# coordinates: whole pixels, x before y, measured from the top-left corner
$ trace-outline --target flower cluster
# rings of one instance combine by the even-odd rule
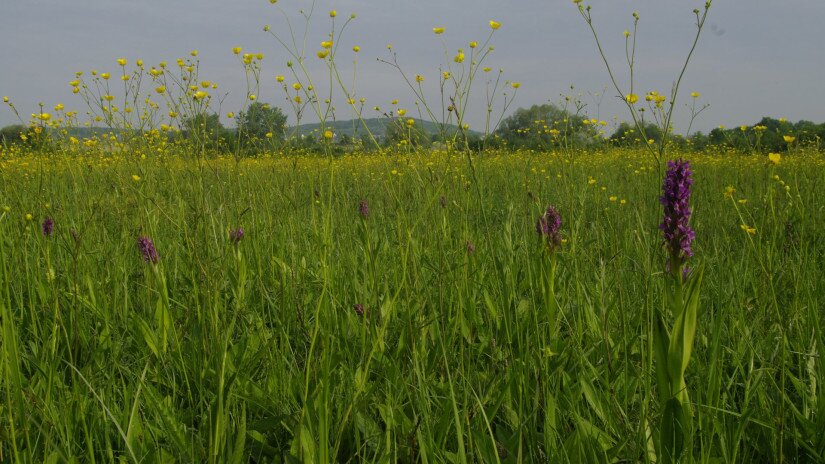
[[[147,263],[156,264],[159,262],[159,256],[153,242],[149,237],[145,236],[140,236],[137,242],[139,250],[143,258]]]
[[[536,226],[537,233],[545,240],[550,251],[554,251],[561,243],[560,227],[562,222],[559,212],[552,206],[548,206],[544,214],[538,219]]]
[[[670,256],[668,263],[668,269],[675,273],[681,267],[685,260],[693,255],[692,243],[696,235],[689,224],[691,209],[689,202],[691,194],[691,188],[693,181],[689,161],[680,159],[676,161],[669,161],[667,172],[662,186],[663,194],[659,199],[664,208],[664,215],[663,220],[659,227],[663,234],[664,242]]]
[[[237,245],[244,237],[245,233],[243,228],[239,227],[239,228],[232,230],[229,235],[230,241],[233,245]]]

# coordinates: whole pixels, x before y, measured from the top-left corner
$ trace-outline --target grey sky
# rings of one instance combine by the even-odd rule
[[[261,99],[282,106],[283,97],[273,78],[285,71],[286,55],[275,41],[261,30],[265,23],[277,31],[286,24],[277,9],[264,0],[3,0],[0,28],[0,94],[10,96],[24,116],[35,111],[40,100],[50,108],[60,101],[69,109],[82,110],[81,100],[72,94],[68,85],[75,71],[95,69],[117,73],[116,58],[143,59],[147,65],[183,57],[192,49],[200,50],[201,77],[218,82],[222,92],[231,92],[221,112],[237,110],[245,90],[243,71],[230,49],[238,44],[248,51],[265,53]],[[554,100],[573,83],[589,102],[588,92],[599,92],[610,82],[588,30],[571,0],[320,0],[310,37],[310,62],[318,80],[323,70],[313,53],[327,30],[327,10],[337,9],[340,20],[354,11],[358,16],[345,38],[346,50],[356,44],[362,47],[358,65],[358,93],[372,106],[388,107],[391,99],[398,98],[401,106],[412,108],[412,94],[394,70],[374,59],[387,56],[386,43],[392,43],[407,73],[425,75],[427,88],[434,99],[439,65],[446,60],[441,41],[446,42],[450,55],[471,40],[483,40],[489,32],[488,19],[495,19],[503,23],[493,40],[496,49],[488,63],[494,68],[504,68],[505,78],[523,83],[513,108]],[[702,101],[712,103],[695,125],[704,131],[721,124],[752,124],[764,115],[825,122],[825,94],[821,83],[825,74],[825,0],[715,0],[707,28],[683,83],[682,103],[690,91],[702,92]],[[703,0],[591,0],[594,18],[612,63],[625,83],[622,30],[631,27],[631,13],[635,8],[641,15],[637,57],[638,94],[650,89],[668,91],[690,44],[694,30],[692,9],[702,7]],[[600,108],[602,119],[627,116],[610,89]],[[278,5],[296,18],[298,8],[308,8],[310,0],[280,0]],[[483,122],[484,108],[476,103],[471,109],[470,122],[477,129]],[[0,109],[0,126],[17,122],[6,107]],[[676,130],[684,131],[687,110],[680,107]],[[351,70],[350,53],[340,53],[342,69]],[[433,26],[446,26],[446,33],[438,38],[430,31]],[[339,96],[339,119],[350,118]],[[586,111],[595,117],[597,110],[592,101]],[[478,95],[484,94],[483,82],[479,82]]]

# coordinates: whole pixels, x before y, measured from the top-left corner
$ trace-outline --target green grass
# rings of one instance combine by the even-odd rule
[[[553,154],[503,153],[474,158],[474,173],[461,155],[270,159],[226,161],[59,159],[6,159],[0,165],[0,226],[0,462],[641,462],[655,456],[652,439],[660,414],[652,349],[652,316],[663,307],[665,257],[659,232],[661,172],[641,153],[614,149],[602,155],[582,155],[573,163]],[[687,379],[696,427],[688,459],[697,462],[823,462],[825,455],[823,336],[825,241],[824,161],[821,154],[798,153],[769,168],[762,158],[693,155],[695,253],[690,265],[705,267],[697,334]],[[550,291],[551,260],[535,232],[535,222],[548,203],[559,207],[565,241],[557,253],[554,289]],[[135,242],[140,234],[152,237],[161,259],[156,268],[142,261]],[[43,237],[39,223],[46,215],[55,218],[54,236]],[[236,247],[229,243],[229,230],[243,226],[247,235]],[[369,218],[359,217],[358,201],[369,201]],[[729,184],[737,189],[732,200],[722,195]],[[740,229],[743,222],[758,231],[753,236]],[[354,304],[364,304],[365,317],[355,314]]]

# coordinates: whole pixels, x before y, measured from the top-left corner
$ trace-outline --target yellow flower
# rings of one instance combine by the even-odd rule
[[[32,221],[33,219],[33,215],[31,213],[27,213],[25,216],[25,219],[28,221]]]
[[[741,229],[750,235],[755,235],[757,231],[756,228],[751,227],[745,224],[741,224],[740,227]]]
[[[442,74],[442,76],[444,80],[448,80],[451,76],[450,72],[446,71],[445,70]]]
[[[321,50],[317,52],[317,56],[319,59],[323,59],[327,57],[329,53],[327,50]]]
[[[780,164],[781,156],[779,153],[769,153],[768,155],[768,159],[769,163],[776,165]]]
[[[141,177],[135,174],[134,174],[131,176],[133,181],[137,182],[141,180]]]
[[[137,66],[142,68],[143,66],[143,61],[141,59],[137,59],[139,60],[136,60],[136,64]]]
[[[786,143],[793,143],[796,139],[796,137],[788,135],[783,136],[783,138]]]
[[[64,109],[64,105],[62,103],[58,103],[54,108],[55,111],[62,111]]]
[[[464,59],[465,59],[465,55],[463,51],[460,48],[457,54],[454,58],[454,62],[459,63],[463,63]]]
[[[445,28],[443,27],[434,27],[432,30],[434,34],[439,35],[444,33],[445,32]]]
[[[627,102],[631,104],[635,104],[638,100],[638,96],[635,94],[631,94],[628,94],[625,98]]]
[[[512,88],[516,89],[520,88],[520,82],[512,82],[511,84]]]
[[[502,25],[498,22],[494,20],[490,20],[489,22],[489,26],[494,30],[498,30],[501,26]]]
[[[356,53],[360,52],[360,46],[355,45],[357,46],[353,46],[352,50]]]
[[[490,67],[486,67],[482,69],[484,70],[483,71],[486,73],[491,71],[491,68]]]
[[[735,187],[728,185],[730,186],[727,186],[724,193],[724,197],[729,199],[733,199],[733,195],[736,191]]]
[[[4,103],[8,103],[9,101],[9,97],[7,96],[3,96],[3,101]]]
[[[390,103],[393,105],[397,105],[398,104],[398,100],[397,99],[393,99]]]
[[[299,104],[302,102],[302,99],[300,95],[297,95],[294,99],[295,102]]]
[[[299,90],[303,87],[302,86],[300,83],[294,83],[292,86],[294,90],[298,91]]]
[[[250,94],[248,98],[250,99],[248,100],[255,101],[257,97],[256,96],[255,94]]]
[[[104,80],[108,80],[110,78],[110,74],[108,73],[101,73],[100,75]]]
[[[273,137],[273,133],[271,132],[267,132],[265,135],[266,138],[271,138]]]
[[[321,45],[321,47],[325,49],[329,49],[332,47],[333,43],[333,41],[322,41],[320,45]]]
[[[472,41],[469,43],[469,47],[472,49],[476,48],[478,46],[478,42],[474,41]]]
[[[285,78],[283,75],[277,75],[276,77],[276,81],[279,82],[279,83],[284,82]]]
[[[232,51],[235,55],[239,55],[241,53],[242,49],[243,48],[238,46],[233,48]]]
[[[158,94],[162,94],[165,93],[166,89],[165,86],[159,86],[155,88],[155,90]]]
[[[411,127],[413,126],[415,122],[414,119],[407,119],[406,123],[407,125],[407,126]]]
[[[627,38],[632,34],[627,30],[626,29],[623,33],[624,37]]]
[[[193,57],[197,57],[198,55],[198,51],[196,50],[192,50],[190,53],[191,56]]]
[[[208,93],[204,91],[198,91],[194,93],[194,97],[196,100],[200,100],[206,98],[208,95]]]
[[[129,75],[122,75],[120,80],[127,81],[131,78],[130,77]]]
[[[335,10],[330,10],[329,15],[331,18],[335,18],[337,15],[337,11]]]
[[[398,109],[397,112],[398,116],[401,117],[405,115],[406,114],[406,110],[404,109]]]
[[[232,112],[230,112],[226,114],[227,118],[231,119],[234,118],[234,113]]]
[[[415,78],[416,82],[420,83],[424,81],[424,77],[421,75],[416,75]]]
[[[324,138],[328,140],[332,139],[334,136],[333,132],[329,130],[326,130],[324,133]]]
[[[690,96],[693,98],[697,98],[700,97],[701,94],[697,92],[691,92]]]
[[[118,60],[117,58],[117,63],[122,67],[126,66],[127,62],[128,61],[124,58],[119,58]]]

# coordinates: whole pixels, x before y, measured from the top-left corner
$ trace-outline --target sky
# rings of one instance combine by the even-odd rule
[[[244,72],[232,48],[239,45],[246,51],[264,53],[259,100],[285,107],[284,97],[274,75],[285,74],[288,56],[275,39],[263,31],[264,24],[283,37],[288,37],[284,12],[301,32],[299,9],[309,9],[312,0],[281,0],[274,6],[267,0],[3,0],[0,34],[0,95],[9,96],[24,117],[37,110],[40,101],[50,108],[59,103],[83,113],[82,102],[68,86],[76,71],[96,69],[118,74],[117,58],[142,59],[147,66],[188,56],[190,50],[199,50],[200,77],[219,83],[220,93],[227,94],[220,113],[239,110],[246,91]],[[328,10],[338,10],[338,24],[351,13],[358,14],[342,41],[339,63],[348,83],[352,79],[354,54],[348,50],[358,44],[357,93],[371,106],[389,108],[391,99],[398,99],[400,107],[413,108],[414,96],[395,69],[375,59],[388,57],[387,44],[391,42],[403,68],[409,75],[422,74],[428,99],[437,100],[438,68],[472,40],[483,41],[490,34],[489,19],[502,23],[491,41],[496,48],[485,63],[521,85],[508,112],[535,104],[559,102],[562,94],[581,95],[587,115],[610,121],[628,119],[627,113],[611,84],[589,29],[570,0],[318,0],[308,35],[308,65],[317,82],[324,82],[326,69],[314,55],[329,28]],[[754,124],[764,115],[825,122],[825,0],[715,0],[693,59],[682,82],[681,101],[675,110],[675,130],[685,132],[689,118],[690,91],[701,92],[700,104],[711,104],[694,122],[694,129],[707,131],[719,125]],[[636,94],[654,90],[668,94],[690,48],[695,31],[693,8],[702,8],[704,0],[584,0],[592,6],[593,20],[620,85],[626,90],[628,73],[624,60],[624,30],[632,28],[632,12],[637,10],[641,18],[637,35]],[[484,127],[486,81],[477,81],[467,116],[472,128]],[[0,127],[18,122],[6,106],[0,109]],[[350,119],[342,97],[337,95],[338,119]],[[445,34],[436,37],[431,28],[445,27]],[[501,112],[501,97],[495,113]]]

